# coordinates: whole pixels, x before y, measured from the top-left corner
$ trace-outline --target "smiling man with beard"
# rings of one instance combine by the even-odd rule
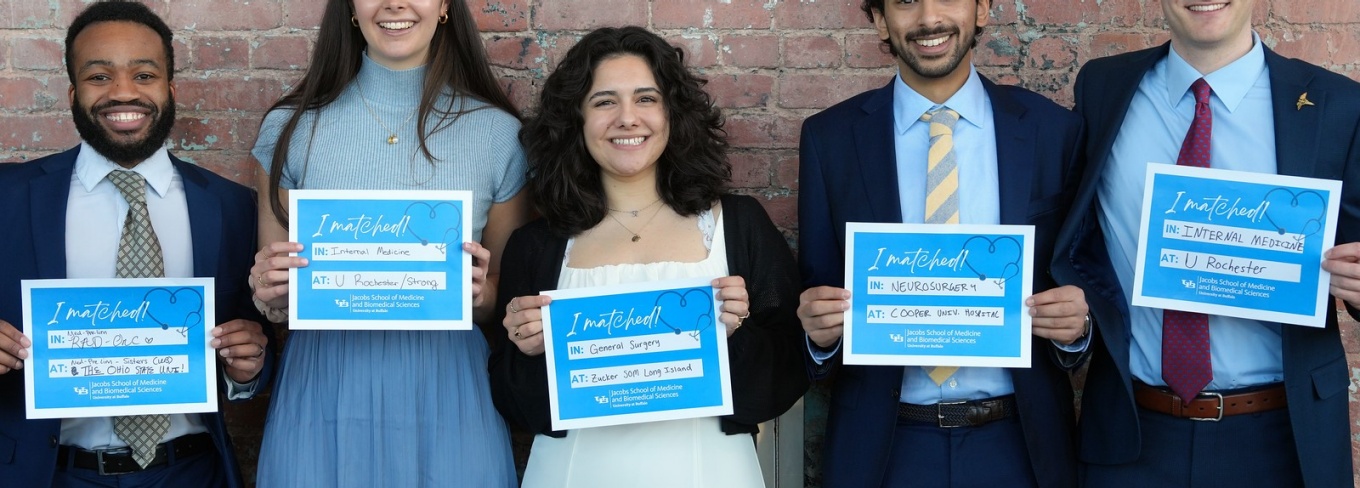
[[[5,486],[243,487],[222,417],[217,413],[25,420],[23,360],[29,358],[32,339],[22,331],[21,280],[73,278],[214,277],[217,326],[212,329],[211,346],[218,350],[223,396],[232,400],[249,399],[268,382],[272,361],[269,329],[261,326],[245,280],[253,260],[256,214],[253,194],[246,188],[171,156],[163,146],[175,121],[171,31],[159,17],[138,2],[96,2],[74,19],[66,37],[66,64],[72,85],[69,91],[73,118],[84,143],[67,151],[25,163],[0,165],[0,228],[7,229],[0,252],[8,261],[0,271],[0,479]]]
[[[897,57],[898,75],[887,86],[860,94],[809,118],[803,126],[800,149],[799,258],[805,287],[798,312],[807,336],[809,373],[821,379],[837,366],[849,291],[844,289],[845,223],[1022,224],[1035,226],[1035,263],[1049,263],[1056,234],[1066,214],[1082,169],[1079,154],[1081,120],[1038,94],[1016,87],[995,85],[977,73],[971,63],[973,45],[989,18],[990,0],[866,0],[862,6],[890,53]],[[823,462],[823,482],[827,487],[966,487],[970,486],[1067,487],[1076,486],[1072,392],[1066,372],[1082,359],[1090,326],[1084,292],[1075,286],[1058,287],[1044,270],[1035,270],[1032,286],[1038,293],[1026,299],[1034,333],[1031,368],[840,366],[832,397]]]

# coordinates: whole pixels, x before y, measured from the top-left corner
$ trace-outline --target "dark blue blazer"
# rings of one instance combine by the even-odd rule
[[[809,118],[803,125],[800,148],[799,260],[805,287],[825,285],[843,287],[846,222],[901,223],[894,142],[893,83],[859,95]],[[1035,264],[1048,262],[1057,232],[1068,211],[1081,170],[1078,154],[1083,131],[1077,116],[1039,95],[1018,87],[997,85],[982,79],[993,107],[999,174],[1000,221],[1004,224],[1028,224],[1036,226]],[[879,487],[888,468],[903,370],[899,367],[841,366],[833,388],[822,467],[825,487]],[[1033,368],[1011,370],[1019,413],[1034,474],[1040,487],[1075,487],[1074,417],[1072,391],[1066,371],[1056,362],[1050,341],[1034,340]],[[839,362],[839,354],[819,367],[808,358],[809,373],[821,379]],[[1032,288],[1037,292],[1056,286],[1044,270],[1035,270]]]
[[[1119,464],[1135,461],[1142,448],[1129,368],[1130,329],[1127,304],[1110,264],[1098,217],[1097,185],[1133,96],[1145,73],[1168,54],[1169,43],[1159,47],[1091,61],[1079,73],[1075,90],[1077,112],[1083,117],[1089,134],[1085,150],[1089,163],[1069,219],[1060,235],[1052,273],[1058,282],[1083,287],[1097,327],[1090,367],[1084,390],[1079,444],[1082,463]],[[1341,212],[1336,239],[1341,243],[1360,240],[1360,102],[1360,84],[1302,61],[1284,58],[1267,49],[1265,53],[1272,91],[1278,174],[1343,180]],[[1349,378],[1345,354],[1340,341],[1333,302],[1325,329],[1285,325],[1281,328],[1285,385],[1298,456],[1306,484],[1311,487],[1352,486],[1347,397]],[[1304,92],[1315,105],[1299,107],[1295,103]]]
[[[65,231],[67,200],[79,147],[29,162],[0,165],[0,229],[7,229],[0,243],[0,254],[6,262],[0,268],[0,318],[23,330],[20,280],[66,278]],[[172,156],[172,162],[183,179],[191,226],[195,277],[215,278],[216,320],[221,323],[239,318],[260,321],[271,341],[259,379],[268,382],[273,373],[273,335],[268,323],[254,310],[246,280],[254,259],[257,212],[253,191]],[[0,376],[0,479],[5,486],[51,486],[56,463],[61,420],[25,420],[24,374],[15,371]],[[201,414],[204,423],[213,437],[231,488],[244,486],[221,414]]]

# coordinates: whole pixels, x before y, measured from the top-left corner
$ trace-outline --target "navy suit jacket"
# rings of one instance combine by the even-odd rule
[[[1089,163],[1071,214],[1059,238],[1059,248],[1051,271],[1058,282],[1083,287],[1097,327],[1084,393],[1079,445],[1082,462],[1098,464],[1121,464],[1136,460],[1142,448],[1129,368],[1130,329],[1127,304],[1111,266],[1098,218],[1097,186],[1133,96],[1145,73],[1168,54],[1169,43],[1160,47],[1094,60],[1082,68],[1075,88],[1077,112],[1084,118],[1089,134],[1085,150]],[[1360,100],[1360,84],[1299,60],[1283,58],[1266,48],[1265,54],[1272,90],[1278,174],[1343,180],[1341,213],[1337,228],[1337,242],[1352,242],[1360,238]],[[1349,377],[1345,355],[1340,341],[1333,302],[1325,329],[1283,325],[1282,332],[1284,379],[1297,452],[1307,486],[1352,486],[1347,396]],[[1295,103],[1304,92],[1315,105],[1299,107]]]
[[[803,126],[800,147],[799,260],[805,286],[843,286],[846,222],[901,222],[894,143],[893,83],[851,98],[807,119]],[[1018,87],[996,85],[983,78],[983,84],[993,106],[999,174],[1000,223],[1035,225],[1035,264],[1048,262],[1057,232],[1068,211],[1081,170],[1078,155],[1083,131],[1077,116],[1041,96]],[[825,487],[879,487],[887,470],[897,414],[903,369],[899,367],[841,366],[832,395],[822,464]],[[1072,391],[1067,372],[1057,364],[1050,341],[1034,340],[1033,368],[1011,370],[1019,413],[1033,471],[1040,487],[1075,487],[1074,417]],[[819,367],[808,358],[809,373],[815,378],[824,377],[839,360],[839,354]],[[1032,288],[1037,292],[1056,286],[1044,270],[1035,270]]]
[[[6,261],[0,268],[0,318],[23,331],[20,280],[66,278],[65,231],[67,201],[77,154],[81,147],[24,163],[0,164],[0,228],[7,230],[0,242],[0,254]],[[239,318],[259,321],[270,338],[264,368],[259,375],[262,390],[273,375],[272,328],[253,308],[247,281],[253,261],[257,216],[253,191],[172,156],[172,163],[183,179],[191,227],[194,276],[215,278],[216,317],[218,324]],[[25,420],[24,374],[18,371],[0,375],[0,478],[6,486],[50,486],[56,467],[60,420]],[[214,440],[231,488],[244,486],[221,414],[199,414]]]

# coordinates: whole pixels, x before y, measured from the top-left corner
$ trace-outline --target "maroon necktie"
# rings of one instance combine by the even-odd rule
[[[1173,392],[1187,404],[1212,380],[1212,372],[1209,345],[1208,318],[1205,314],[1164,309],[1162,344],[1162,377]],[[1181,148],[1177,162],[1179,166],[1209,167],[1212,125],[1212,113],[1209,103],[1210,87],[1202,77],[1191,85],[1195,98],[1195,115]]]

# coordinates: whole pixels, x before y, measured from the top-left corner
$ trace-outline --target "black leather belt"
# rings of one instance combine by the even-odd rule
[[[1014,394],[995,398],[961,402],[943,402],[931,405],[921,405],[906,403],[899,403],[898,415],[900,419],[926,423],[932,423],[945,428],[976,426],[1013,416],[1016,411]]]
[[[64,445],[58,448],[58,468],[65,469],[68,465],[78,468],[98,471],[102,475],[111,475],[133,473],[144,469],[134,460],[130,449],[124,448],[92,451]],[[203,453],[215,451],[215,446],[211,437],[207,432],[182,436],[157,446],[155,457],[145,469],[169,463],[171,451],[177,460]]]

